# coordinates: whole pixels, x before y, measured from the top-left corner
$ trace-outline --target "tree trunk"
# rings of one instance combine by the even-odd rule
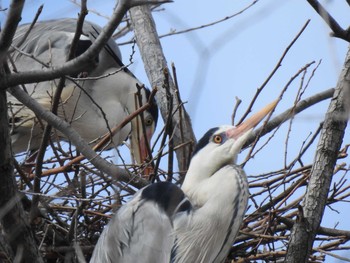
[[[344,67],[338,81],[338,83],[326,114],[325,119],[319,140],[311,172],[307,190],[305,197],[303,206],[300,210],[299,216],[292,229],[290,241],[287,252],[285,262],[293,262],[297,263],[304,262],[308,262],[309,257],[312,252],[313,243],[323,215],[329,191],[334,169],[337,159],[338,152],[342,143],[349,113],[350,99],[350,50],[349,48],[345,61]]]

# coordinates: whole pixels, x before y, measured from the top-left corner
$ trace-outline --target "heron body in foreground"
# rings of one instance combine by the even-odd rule
[[[86,66],[81,74],[67,76],[58,107],[58,116],[70,123],[75,130],[88,142],[92,142],[107,133],[115,126],[120,123],[140,105],[136,94],[138,90],[136,84],[142,86],[135,76],[122,64],[120,52],[116,43],[111,38],[92,63]],[[77,19],[62,19],[36,23],[31,30],[28,24],[20,26],[17,30],[13,43],[16,48],[11,55],[14,64],[13,69],[19,72],[23,71],[38,70],[62,65],[66,60],[75,34]],[[43,131],[43,126],[32,111],[21,104],[16,98],[9,94],[8,99],[8,111],[11,129],[12,148],[14,153],[38,149],[40,145]],[[145,139],[149,141],[154,131],[158,115],[157,106],[153,100],[151,109],[144,112],[144,116],[147,138],[144,138],[139,117],[135,118],[127,125],[114,135],[110,148],[118,146],[131,134],[131,144],[135,159],[139,164],[147,155]],[[54,94],[58,84],[58,79],[54,80],[30,84],[26,84],[25,88],[29,95],[35,99],[46,109],[50,109],[52,104]],[[74,54],[74,58],[85,52],[93,44],[102,28],[90,22],[85,22]],[[147,102],[150,94],[149,90],[143,87],[140,91],[143,105]],[[51,138],[66,139],[62,133],[57,132]],[[24,36],[29,30],[29,36]]]
[[[105,262],[204,262],[224,262],[240,228],[247,206],[249,193],[246,175],[240,166],[236,164],[237,156],[255,126],[276,106],[276,102],[270,104],[243,123],[235,127],[231,126],[223,126],[211,129],[200,139],[195,150],[187,173],[181,189],[172,183],[166,182],[161,182],[149,185],[137,192],[131,201],[120,208],[103,231],[96,246],[91,259],[90,263]]]

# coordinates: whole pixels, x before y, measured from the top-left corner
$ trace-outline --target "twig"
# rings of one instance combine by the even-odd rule
[[[18,41],[17,46],[21,46],[24,43],[31,31],[38,19],[43,9],[43,5],[44,7],[43,3],[42,5],[40,5],[37,11],[33,20],[28,29],[21,39]],[[14,50],[12,49],[9,51],[11,52]]]
[[[309,24],[310,20],[307,20],[307,21],[292,41],[287,47],[283,53],[281,57],[277,63],[275,67],[272,71],[268,77],[264,82],[257,90],[255,94],[248,107],[248,108],[239,121],[238,124],[242,123],[243,121],[251,111],[252,108],[254,104],[260,93],[271,79],[282,64],[282,62],[287,54],[288,52],[301,35]]]
[[[238,12],[235,13],[218,20],[205,24],[199,26],[193,27],[187,29],[175,31],[176,30],[172,30],[171,32],[159,36],[159,39],[170,36],[187,33],[197,30],[198,30],[213,26],[229,20],[243,13],[257,3],[260,0],[254,0],[253,2]],[[130,41],[120,42],[119,41],[118,45],[124,45],[133,43],[134,40],[128,40]],[[118,38],[116,37],[118,36],[113,36],[114,39]]]
[[[236,96],[236,101],[233,111],[231,118],[231,124],[234,125],[235,125],[235,117],[237,113],[238,108],[242,101],[242,100],[237,97]]]

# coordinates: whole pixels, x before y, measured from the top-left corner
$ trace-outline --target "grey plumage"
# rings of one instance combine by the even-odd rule
[[[80,77],[88,76],[88,79],[71,80],[67,79],[61,96],[61,100],[58,110],[58,116],[70,123],[74,129],[78,131],[84,140],[90,142],[104,135],[112,127],[121,122],[124,118],[135,110],[135,94],[137,90],[136,84],[142,85],[131,72],[123,66],[119,49],[116,43],[111,39],[91,64],[86,66]],[[37,70],[62,65],[65,61],[74,36],[77,21],[73,19],[62,19],[42,22],[38,22],[30,32],[27,38],[23,42],[23,36],[28,31],[29,25],[19,26],[12,44],[18,48],[11,55],[17,71]],[[9,93],[8,100],[8,107],[11,129],[12,147],[14,152],[17,153],[28,150],[34,150],[39,147],[42,134],[42,126],[35,117],[34,113],[24,106]],[[27,92],[48,110],[51,106],[52,97],[56,89],[58,80],[49,81],[25,85]],[[83,33],[78,42],[75,57],[83,53],[94,42],[100,31],[100,27],[90,22],[84,22]],[[109,147],[115,147],[121,144],[128,136],[131,130],[137,130],[139,120],[135,119],[132,123],[126,126],[113,137],[113,144]],[[153,134],[158,115],[155,102],[150,111],[145,112],[145,118],[149,127],[148,133],[149,137]],[[141,94],[143,98],[143,103],[147,102],[149,91],[142,89]],[[58,132],[57,136],[64,140],[64,135]],[[77,74],[69,77],[78,77]]]
[[[106,227],[99,239],[99,242],[95,249],[94,254],[90,262],[169,262],[172,246],[174,242],[174,236],[169,234],[172,228],[173,223],[172,216],[177,213],[180,204],[187,200],[181,190],[172,183],[165,183],[154,184],[149,186],[138,192],[130,202],[125,206],[121,207],[117,214],[112,218],[110,223]],[[164,205],[147,196],[147,192],[153,192],[165,201]],[[174,195],[178,197],[171,199],[168,198]]]
[[[163,182],[150,185],[140,190],[131,201],[121,207],[104,230],[96,246],[90,262],[94,263],[101,262],[107,263],[116,262],[168,262],[181,263],[188,262],[215,263],[224,262],[241,226],[248,202],[248,185],[246,176],[241,167],[236,164],[236,158],[252,130],[275,106],[275,101],[237,127],[229,126],[223,126],[209,130],[198,143],[181,189],[171,183]]]

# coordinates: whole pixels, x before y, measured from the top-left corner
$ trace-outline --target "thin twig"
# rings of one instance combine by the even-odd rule
[[[304,31],[308,25],[310,21],[311,20],[307,20],[307,22],[306,22],[298,33],[287,47],[283,53],[281,57],[277,63],[275,67],[267,78],[264,82],[257,90],[255,94],[248,107],[248,108],[239,121],[238,124],[242,123],[243,121],[251,111],[252,108],[254,104],[260,93],[271,79],[282,64],[282,62],[287,54],[291,48],[295,43]]]

